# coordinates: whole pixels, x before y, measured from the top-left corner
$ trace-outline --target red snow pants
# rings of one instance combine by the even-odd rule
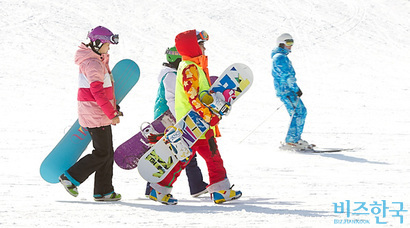
[[[191,148],[193,152],[189,160],[197,153],[205,160],[208,170],[209,176],[209,184],[208,186],[221,181],[227,177],[225,168],[224,168],[222,159],[217,146],[217,143],[212,130],[209,130],[206,134],[206,139],[199,139]],[[179,162],[173,169],[165,178],[165,179],[158,183],[159,185],[163,186],[172,187],[174,182],[175,182],[181,173],[182,170],[186,167],[188,163]]]

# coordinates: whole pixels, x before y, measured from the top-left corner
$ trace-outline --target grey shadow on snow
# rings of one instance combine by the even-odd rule
[[[323,157],[333,158],[339,160],[356,163],[366,163],[380,165],[389,165],[389,163],[376,161],[371,161],[364,158],[355,157],[346,155],[341,153],[323,153],[319,155]]]
[[[335,152],[315,153],[297,152],[298,153],[310,156],[319,156],[331,158],[339,160],[344,161],[355,163],[366,163],[380,165],[390,165],[389,163],[376,161],[371,161],[364,158],[362,158],[351,156],[346,155],[345,153],[354,153],[355,150],[348,150],[350,151]]]
[[[184,205],[184,202],[197,202],[199,201],[187,200],[179,200],[179,204],[175,205],[165,205],[152,201],[152,204],[138,203],[122,201],[112,202],[100,202],[78,201],[56,201],[60,203],[85,204],[102,204],[106,203],[126,206],[132,208],[152,210],[161,212],[188,213],[209,213],[232,212],[237,212],[244,211],[254,213],[262,213],[270,215],[274,214],[279,215],[295,215],[307,217],[317,217],[332,216],[330,211],[319,211],[299,209],[288,209],[280,208],[276,209],[267,206],[270,205],[280,207],[286,206],[289,207],[302,204],[299,202],[272,202],[273,198],[255,198],[241,199],[218,205],[215,204],[207,198],[199,202],[209,202],[209,206],[205,205],[191,206],[193,205]],[[143,198],[139,198],[135,200],[143,200],[150,201],[149,199]]]

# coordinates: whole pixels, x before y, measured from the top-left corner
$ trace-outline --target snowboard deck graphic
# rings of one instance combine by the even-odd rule
[[[154,183],[160,182],[164,179],[177,163],[182,161],[178,160],[175,154],[176,152],[179,156],[178,151],[173,150],[173,146],[164,136],[141,157],[138,163],[138,171],[143,178],[149,182]],[[236,63],[229,66],[213,84],[208,91],[212,91],[212,93],[223,93],[226,89],[234,90],[236,98],[231,101],[231,105],[249,89],[253,81],[253,73],[246,64]],[[209,129],[209,124],[199,116],[200,115],[191,109],[174,127],[182,131],[182,135],[181,140],[190,147]]]
[[[149,143],[147,136],[148,132],[144,136],[144,132],[149,130],[150,127],[158,133],[163,133],[167,127],[172,126],[176,124],[175,119],[169,109],[167,111],[160,116],[150,124],[151,126],[147,126],[139,132],[116,148],[114,155],[114,159],[116,163],[120,168],[128,170],[136,168],[140,159],[153,145]],[[210,76],[212,85],[218,78],[218,76]]]
[[[156,183],[163,179],[166,175],[179,161],[172,151],[171,145],[167,142],[166,137],[162,137],[157,143],[140,158],[138,165],[138,169],[139,173],[143,176],[143,178],[152,183]],[[182,138],[185,142],[190,147],[196,142],[198,138],[202,136],[209,128],[209,124],[204,121],[195,111],[191,110],[185,117],[174,126],[175,127],[182,130],[183,133]]]
[[[77,119],[61,140],[43,161],[40,167],[40,176],[46,181],[50,183],[59,183],[58,177],[65,171],[75,163],[87,147],[91,140],[91,137],[86,128],[81,127]],[[111,71],[114,78],[114,88],[117,104],[119,104],[138,81],[140,74],[140,70],[137,64],[133,61],[129,59],[125,59],[118,62]]]

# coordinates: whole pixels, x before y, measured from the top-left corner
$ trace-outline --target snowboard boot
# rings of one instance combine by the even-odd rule
[[[213,198],[214,203],[218,204],[225,203],[223,202],[234,200],[239,198],[242,196],[242,192],[240,191],[236,191],[232,190],[233,185],[229,190],[222,190],[215,192],[214,191],[211,195],[212,200]]]
[[[173,196],[172,195],[168,193],[169,194],[162,194],[159,192],[157,192],[153,187],[150,193],[149,198],[149,199],[168,205],[176,205],[178,201],[177,199],[173,198]]]
[[[145,191],[145,195],[148,199],[153,188],[151,187],[149,182],[148,181]]]
[[[77,197],[79,193],[77,187],[64,175],[66,174],[62,174],[59,178],[60,183],[61,183],[69,194],[75,197]]]
[[[195,198],[200,196],[201,195],[208,193],[208,191],[209,190],[205,189],[201,191],[190,195]]]
[[[99,195],[101,194],[94,195],[94,200],[97,201],[117,201],[121,200],[121,194],[118,194],[114,192],[109,193],[104,195]]]

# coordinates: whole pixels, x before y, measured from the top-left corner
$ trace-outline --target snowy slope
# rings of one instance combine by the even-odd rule
[[[410,210],[410,150],[408,144],[410,124],[410,108],[408,104],[410,80],[410,0],[306,0],[244,1],[226,0],[190,1],[186,0],[130,1],[53,1],[47,0],[25,1],[0,0],[0,28],[1,40],[0,95],[2,101],[0,135],[0,190],[3,194],[0,200],[0,227],[94,227],[136,227],[140,226],[157,227],[162,225],[173,227],[332,227],[336,220],[366,220],[374,227],[405,227],[410,225],[410,212],[403,212],[403,224],[388,209],[385,218],[379,218],[386,225],[378,225],[374,214],[350,216],[335,213],[334,203],[347,202],[365,202],[370,211],[370,204],[384,200],[392,210],[399,207],[392,202],[403,202],[405,209]],[[165,206],[144,198],[145,182],[135,170],[129,171],[115,167],[114,180],[116,191],[123,195],[123,201],[115,203],[95,203],[92,197],[93,177],[81,185],[79,198],[70,197],[59,184],[48,184],[40,178],[39,169],[41,162],[57,143],[76,118],[77,67],[72,60],[78,45],[86,39],[87,30],[98,25],[103,25],[120,34],[120,45],[111,47],[111,66],[123,58],[131,58],[139,64],[142,74],[139,82],[121,104],[125,115],[120,125],[114,127],[114,144],[118,145],[138,131],[140,123],[153,119],[153,106],[157,88],[156,79],[163,61],[165,48],[172,45],[176,34],[189,29],[205,29],[211,36],[206,44],[210,74],[217,75],[233,62],[241,62],[250,66],[254,73],[255,81],[250,91],[235,106],[231,114],[221,122],[222,138],[217,140],[232,184],[243,192],[242,199],[223,205],[215,205],[205,196],[195,199],[190,197],[184,173],[175,185],[173,195],[180,200],[177,206]],[[290,56],[297,73],[298,83],[304,93],[302,99],[309,110],[303,138],[322,147],[357,148],[354,152],[327,154],[303,154],[278,150],[279,142],[284,139],[289,119],[288,115],[275,95],[270,70],[270,54],[277,36],[285,31],[291,33],[295,39],[295,45]],[[207,166],[199,158],[205,177]]]

